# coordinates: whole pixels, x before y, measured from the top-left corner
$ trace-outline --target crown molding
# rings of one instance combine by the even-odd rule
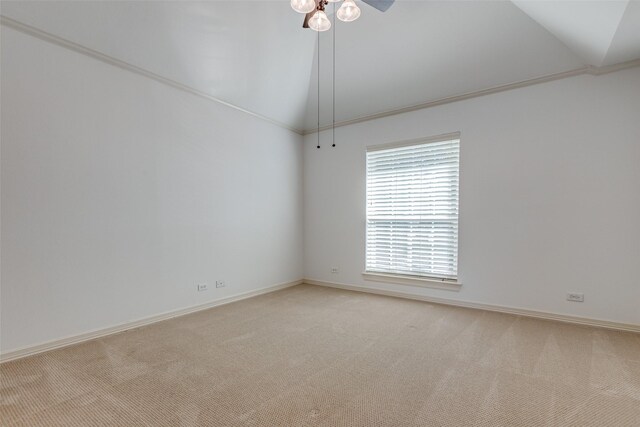
[[[442,105],[516,89],[576,76],[585,75],[599,76],[626,69],[640,66],[640,59],[610,65],[598,67],[588,65],[580,68],[538,77],[507,84],[500,85],[485,89],[452,96],[414,105],[386,111],[343,121],[337,122],[333,125],[327,125],[303,131],[303,135],[313,134],[331,129],[364,122],[410,112],[434,107]]]
[[[300,135],[307,135],[317,133],[317,128],[302,130],[227,102],[194,88],[102,53],[5,16],[0,14],[0,24],[29,35],[120,68],[154,80],[158,82],[250,115]],[[598,67],[588,65],[580,68],[497,86],[485,89],[447,97],[427,102],[355,118],[335,123],[336,128],[442,105],[529,86],[581,75],[589,75],[598,76],[626,69],[640,66],[640,59],[610,65]],[[319,128],[320,132],[332,129],[334,125],[326,125]]]
[[[152,72],[116,58],[52,34],[37,28],[10,18],[4,15],[0,15],[0,24],[7,27],[56,45],[103,62],[148,78],[163,84],[236,110],[247,114],[303,136],[303,131],[271,118],[245,109],[225,101],[192,87]]]

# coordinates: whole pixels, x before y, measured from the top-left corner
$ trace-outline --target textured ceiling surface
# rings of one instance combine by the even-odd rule
[[[301,28],[302,16],[291,10],[287,1],[233,1],[85,1],[3,1],[0,10],[3,16],[86,47],[187,86],[231,104],[299,130],[316,128],[318,117],[318,56],[320,60],[320,123],[325,126],[333,120],[332,75],[335,67],[335,121],[343,121],[485,89],[580,68],[586,65],[604,66],[640,58],[640,0],[560,1],[515,0],[511,1],[417,1],[399,0],[384,14],[361,2],[362,16],[353,23],[335,22],[335,64],[333,60],[334,31],[318,34]]]

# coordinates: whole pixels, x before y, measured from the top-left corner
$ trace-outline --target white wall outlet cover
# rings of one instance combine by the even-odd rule
[[[216,288],[226,287],[225,286],[225,282],[221,280],[217,280],[219,281],[216,281]]]
[[[575,293],[571,292],[573,293],[567,293],[567,298],[565,298],[569,301],[578,302],[584,302],[584,294],[582,293]]]
[[[204,291],[208,289],[208,287],[206,283],[202,283],[204,284],[198,284],[197,286],[197,290],[200,291]]]
[[[331,267],[331,273],[333,274],[337,274],[339,271],[337,267],[333,267],[332,269]]]

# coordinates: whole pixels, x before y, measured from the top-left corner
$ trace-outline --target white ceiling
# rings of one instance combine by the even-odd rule
[[[561,1],[398,1],[384,14],[360,2],[362,17],[353,23],[336,22],[336,121],[343,121],[497,86],[575,69],[588,65],[602,66],[640,58],[640,0]],[[291,10],[287,1],[236,1],[180,1],[88,1],[2,2],[2,15],[126,62],[296,129],[313,129],[317,123],[317,33],[301,28],[302,16]],[[333,33],[328,31],[320,36],[321,126],[332,121],[331,79]]]
[[[590,65],[600,66],[612,64],[620,58],[624,60],[636,59],[640,48],[640,22],[637,15],[639,3],[626,0],[592,1],[576,0],[556,1],[512,0],[518,7],[569,47]],[[635,23],[635,40],[614,40],[619,29],[627,38],[632,35]],[[621,26],[622,20],[626,16],[625,26]]]
[[[582,60],[561,42],[510,2],[482,1],[446,1],[406,2],[398,1],[384,14],[363,5],[361,18],[353,23],[338,22],[336,30],[336,121],[360,117],[505,84],[578,68],[584,65]],[[329,123],[331,118],[331,60],[332,34],[322,33],[321,38],[321,124]],[[310,87],[305,128],[312,128],[317,125],[317,88]],[[312,84],[317,82],[313,73]]]
[[[205,2],[175,1],[3,1],[1,13],[5,16],[191,87],[224,101],[299,129],[303,120],[316,37],[313,31],[302,31],[297,22],[298,14],[293,11],[287,2],[245,1],[209,1]]]

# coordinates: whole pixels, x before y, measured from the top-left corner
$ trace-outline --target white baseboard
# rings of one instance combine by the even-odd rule
[[[336,288],[341,289],[376,294],[422,301],[440,304],[504,313],[522,316],[582,325],[625,331],[640,333],[640,325],[636,324],[623,323],[606,320],[589,318],[525,309],[521,308],[488,304],[443,298],[423,296],[401,291],[391,291],[373,288],[364,286],[322,281],[311,279],[303,279],[305,284]]]
[[[422,296],[400,291],[391,291],[372,288],[364,286],[322,281],[311,279],[304,279],[274,285],[234,295],[204,304],[163,313],[142,319],[117,325],[112,327],[97,330],[7,352],[0,354],[0,363],[6,362],[83,342],[184,315],[283,289],[304,283],[314,285],[416,300],[434,303],[510,314],[583,325],[640,333],[640,325],[552,313],[519,308],[443,298]]]
[[[234,295],[199,305],[171,311],[106,328],[96,330],[77,335],[54,340],[39,344],[5,352],[0,354],[0,363],[6,362],[83,342],[132,329],[173,318],[253,297],[298,285],[303,283],[303,279],[290,282],[282,283]]]

